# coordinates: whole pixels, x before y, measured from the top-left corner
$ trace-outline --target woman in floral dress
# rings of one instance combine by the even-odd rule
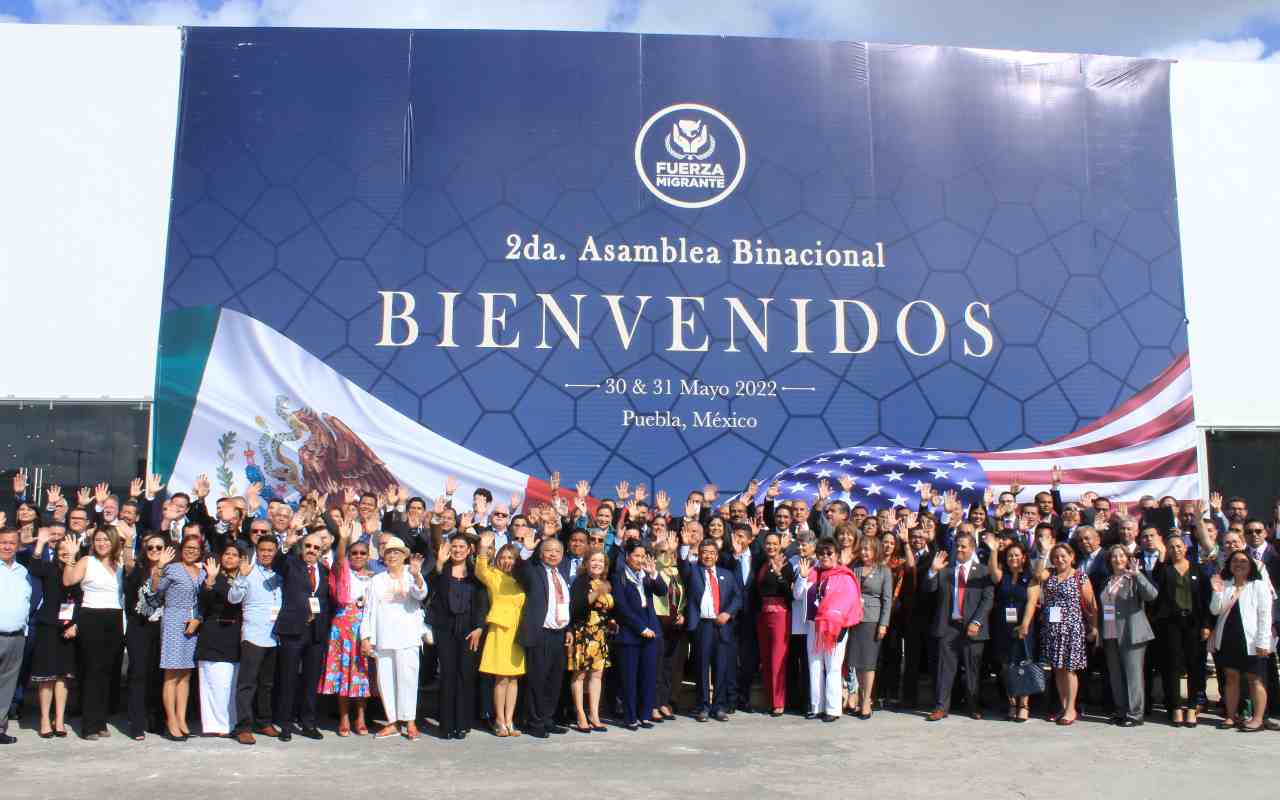
[[[607,574],[607,561],[603,552],[595,552],[590,555],[575,580],[570,592],[570,623],[568,640],[567,669],[572,672],[571,691],[578,719],[576,729],[583,733],[607,730],[600,721],[599,710],[604,669],[610,665],[607,635],[614,624],[611,618],[614,602]]]
[[[1051,549],[1049,557],[1050,565],[1027,590],[1027,604],[1020,628],[1020,637],[1026,639],[1038,603],[1040,607],[1041,630],[1040,639],[1041,660],[1051,667],[1063,708],[1055,720],[1061,726],[1071,725],[1078,716],[1075,706],[1078,687],[1077,671],[1087,667],[1087,641],[1095,641],[1097,635],[1096,604],[1090,582],[1084,574],[1074,569],[1074,554],[1066,544],[1057,544]]]
[[[360,736],[368,733],[365,717],[366,700],[373,694],[370,672],[373,663],[362,653],[360,645],[360,627],[364,617],[364,604],[367,585],[373,574],[368,568],[369,544],[360,540],[347,547],[348,534],[345,527],[340,527],[339,538],[335,548],[335,563],[329,574],[330,593],[335,605],[324,671],[319,686],[319,694],[337,695],[339,715],[338,736],[349,736],[352,730],[350,715],[353,706],[355,715],[354,731]]]

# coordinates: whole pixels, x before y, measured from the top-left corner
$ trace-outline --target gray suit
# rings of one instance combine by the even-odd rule
[[[952,686],[960,663],[964,663],[967,700],[971,713],[979,709],[979,679],[983,648],[989,637],[989,619],[994,600],[994,588],[986,567],[975,561],[966,567],[965,591],[959,613],[954,613],[956,589],[956,566],[947,566],[938,572],[926,575],[924,591],[938,595],[932,635],[937,639],[937,667],[935,685],[935,709],[949,712]],[[966,632],[970,624],[978,624],[978,632],[972,638]]]
[[[1105,590],[1111,581],[1110,576],[1102,583],[1103,593],[1099,595],[1099,606],[1103,618],[1101,628],[1108,667],[1108,676],[1114,701],[1118,712],[1122,711],[1129,719],[1140,721],[1144,715],[1144,657],[1147,644],[1155,638],[1144,609],[1144,604],[1154,601],[1157,595],[1157,589],[1140,570],[1122,581],[1114,599],[1114,622],[1109,624],[1106,618],[1109,608],[1105,600]]]

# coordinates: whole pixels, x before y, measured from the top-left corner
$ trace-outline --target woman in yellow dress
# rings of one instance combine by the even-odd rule
[[[525,654],[520,644],[515,641],[526,594],[511,573],[520,557],[516,548],[513,544],[504,545],[493,559],[494,566],[489,565],[494,538],[493,532],[481,533],[476,564],[476,575],[489,593],[491,604],[486,620],[487,630],[479,670],[495,677],[494,702],[495,732],[498,737],[519,736],[520,732],[514,728],[513,719],[518,693],[518,678],[525,673]]]
[[[603,672],[610,664],[607,636],[610,631],[614,601],[607,573],[607,562],[604,552],[595,552],[587,557],[570,590],[570,637],[567,656],[567,669],[572,672],[571,691],[578,719],[576,730],[582,733],[603,732],[608,729],[600,722],[599,711],[602,688]],[[584,699],[589,713],[584,708]]]

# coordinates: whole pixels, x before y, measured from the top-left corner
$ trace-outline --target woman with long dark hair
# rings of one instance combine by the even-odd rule
[[[349,526],[337,526],[338,536],[334,551],[334,564],[329,573],[329,590],[335,611],[331,626],[324,670],[321,677],[319,694],[336,696],[339,718],[337,733],[339,737],[348,737],[352,731],[351,713],[354,707],[354,729],[359,736],[368,733],[365,715],[367,699],[373,695],[369,661],[360,643],[360,629],[364,619],[367,588],[374,574],[368,566],[371,545],[365,540],[349,541]]]
[[[1209,638],[1212,621],[1208,612],[1206,581],[1197,566],[1188,559],[1187,546],[1180,535],[1174,534],[1166,540],[1166,560],[1159,564],[1153,575],[1158,592],[1154,605],[1155,629],[1161,661],[1162,686],[1171,724],[1176,727],[1196,727],[1198,723],[1196,699],[1205,687],[1205,658],[1202,652],[1204,643]],[[1185,672],[1187,678],[1187,692],[1183,695],[1179,676]]]
[[[607,563],[603,553],[591,553],[570,588],[570,614],[567,668],[571,675],[570,690],[577,716],[576,730],[581,733],[600,732],[607,730],[602,724],[599,714],[604,670],[611,665],[608,633],[614,608],[612,585],[608,578]]]
[[[486,618],[487,628],[479,670],[494,677],[494,733],[500,737],[519,736],[520,732],[514,728],[514,715],[518,694],[518,680],[525,672],[525,653],[515,638],[525,600],[525,592],[512,574],[520,553],[515,545],[507,544],[492,554],[494,535],[487,531],[481,534],[476,563],[476,574],[490,595],[490,609]]]
[[[847,654],[847,667],[851,675],[856,675],[858,687],[856,692],[850,692],[847,703],[850,714],[864,720],[872,717],[875,676],[881,644],[887,633],[892,609],[893,593],[893,575],[881,561],[881,541],[876,535],[863,535],[858,544],[859,558],[853,569],[854,576],[859,585],[863,615],[861,621],[850,632]]]
[[[165,567],[176,558],[176,553],[164,535],[152,533],[143,537],[140,547],[140,556],[125,578],[126,646],[129,661],[128,674],[129,697],[128,701],[129,735],[137,741],[143,741],[147,732],[159,729],[162,712],[159,663],[163,602],[154,590]]]
[[[463,739],[471,729],[477,702],[477,684],[480,647],[489,606],[488,593],[476,577],[471,561],[471,544],[466,534],[460,532],[452,535],[441,547],[437,562],[437,571],[431,576],[427,607],[427,622],[431,625],[439,659],[440,690],[439,735],[442,739]]]
[[[82,737],[91,740],[110,735],[107,725],[112,680],[119,677],[112,672],[123,646],[123,576],[127,561],[132,565],[132,548],[126,549],[114,528],[94,530],[89,537],[90,553],[63,573],[64,585],[69,586],[80,585],[83,598],[76,624],[77,634],[84,674],[80,682],[83,708]]]
[[[1086,668],[1088,644],[1097,640],[1097,606],[1089,579],[1074,567],[1074,553],[1068,545],[1060,543],[1052,547],[1049,557],[1050,568],[1044,571],[1028,590],[1027,604],[1020,627],[1021,638],[1025,639],[1037,606],[1041,607],[1042,624],[1040,645],[1041,660],[1052,668],[1055,682],[1062,704],[1062,712],[1053,719],[1058,725],[1069,726],[1077,719],[1076,700],[1079,686],[1077,672]]]
[[[1002,540],[993,533],[984,534],[984,541],[989,553],[988,568],[994,587],[994,599],[990,630],[990,640],[994,662],[1002,669],[1015,660],[1035,661],[1037,654],[1034,628],[1029,627],[1025,638],[1020,635],[1020,626],[1027,609],[1027,594],[1032,581],[1030,563],[1025,546],[1013,539]],[[1008,694],[1007,698],[1009,709],[1005,719],[1017,722],[1026,722],[1029,718],[1029,696]]]

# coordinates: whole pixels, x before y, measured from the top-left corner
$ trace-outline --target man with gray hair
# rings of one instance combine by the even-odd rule
[[[0,710],[7,711],[12,700],[23,659],[32,591],[26,568],[15,560],[20,536],[15,529],[0,530]],[[17,739],[7,733],[8,714],[3,712],[0,716],[0,744],[13,744]]]

